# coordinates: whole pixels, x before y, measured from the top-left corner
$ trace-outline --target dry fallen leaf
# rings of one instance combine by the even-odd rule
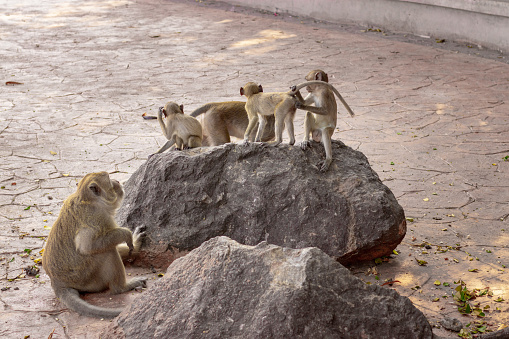
[[[51,151],[50,150],[50,154],[53,155],[57,155],[57,152]]]
[[[13,81],[8,81],[4,84],[13,86],[16,85],[21,85],[24,83]]]

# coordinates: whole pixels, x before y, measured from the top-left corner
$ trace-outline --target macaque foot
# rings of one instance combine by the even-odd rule
[[[146,227],[144,226],[139,226],[137,227],[136,227],[133,233],[133,238],[135,243],[138,239],[140,239],[146,236]]]
[[[117,294],[129,291],[134,289],[138,287],[145,288],[147,287],[147,278],[145,277],[137,277],[131,279],[127,281],[125,287],[123,288],[117,289],[111,289],[112,294]]]
[[[326,172],[330,166],[331,162],[332,164],[332,159],[325,159],[324,161],[320,161],[317,165],[319,168],[320,172]]]
[[[271,147],[275,147],[282,143],[281,141],[272,141],[274,142],[265,143],[263,144]]]
[[[300,146],[302,150],[307,150],[305,149],[311,148],[311,144],[309,140],[306,140],[301,142]]]

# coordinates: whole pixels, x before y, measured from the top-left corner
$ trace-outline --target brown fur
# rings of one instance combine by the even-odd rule
[[[189,115],[196,117],[204,113],[203,126],[203,146],[216,146],[231,142],[230,137],[244,138],[244,134],[249,122],[248,116],[245,107],[246,102],[236,101],[229,102],[219,102],[209,103],[197,109]],[[274,115],[268,117],[268,122],[260,141],[268,141],[274,139]],[[250,142],[255,140],[256,132],[253,130],[249,138]]]
[[[262,86],[252,82],[250,82],[240,89],[241,95],[245,95],[247,99],[245,107],[248,116],[249,122],[244,134],[244,143],[248,143],[250,135],[257,123],[259,123],[258,130],[255,139],[256,142],[261,141],[261,136],[267,123],[268,116],[273,115],[275,118],[275,127],[276,141],[270,144],[276,146],[282,142],[282,137],[283,127],[286,125],[290,146],[295,143],[293,120],[296,110],[295,104],[296,98],[287,92],[263,93]]]
[[[183,114],[183,105],[180,106],[173,102],[168,102],[165,106],[159,109],[157,118],[164,135],[169,140],[155,153],[162,153],[174,144],[176,145],[176,149],[183,149],[201,147],[203,138],[201,125],[197,119],[191,116]],[[164,114],[165,119],[162,118]]]
[[[111,181],[107,172],[87,174],[79,183],[77,191],[66,199],[58,217],[49,234],[43,256],[43,267],[51,280],[51,284],[56,295],[71,309],[83,315],[104,318],[116,317],[123,309],[112,309],[94,306],[86,302],[79,297],[79,292],[99,292],[109,289],[114,293],[122,293],[137,287],[146,285],[146,278],[136,278],[126,281],[126,276],[120,253],[128,254],[134,249],[138,249],[143,232],[137,229],[134,235],[129,229],[118,227],[114,219],[115,213],[123,198],[123,189],[116,179]]]
[[[247,96],[246,109],[249,119],[249,123],[244,135],[244,144],[249,142],[248,138],[258,121],[259,123],[258,131],[255,140],[260,142],[260,136],[263,132],[267,121],[267,117],[271,115],[275,115],[275,127],[276,141],[270,144],[276,146],[282,142],[282,137],[283,127],[286,126],[288,136],[290,140],[288,144],[292,145],[295,143],[294,128],[293,122],[296,110],[296,105],[299,105],[299,101],[303,100],[299,90],[304,87],[317,84],[324,84],[330,88],[342,101],[347,106],[339,93],[332,85],[322,81],[308,81],[292,87],[290,91],[286,92],[263,93],[262,86],[252,82],[247,83],[245,86],[240,88],[240,94]]]
[[[309,81],[306,88],[309,93],[304,100],[298,91],[296,95],[299,101],[296,104],[297,108],[307,110],[304,125],[304,138],[301,144],[302,149],[306,149],[310,147],[309,139],[311,134],[314,141],[318,142],[322,141],[326,152],[326,156],[325,160],[319,163],[320,171],[326,172],[332,162],[332,150],[331,139],[337,124],[337,106],[334,94],[335,89],[324,85],[328,82],[328,76],[323,70],[313,70],[306,75],[305,79]],[[353,112],[348,108],[350,112],[353,116]],[[308,105],[314,104],[314,107]]]

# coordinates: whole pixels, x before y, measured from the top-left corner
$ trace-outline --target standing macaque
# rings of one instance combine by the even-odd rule
[[[293,86],[289,92],[283,92],[263,93],[263,89],[261,85],[251,82],[240,88],[240,94],[247,96],[247,101],[245,107],[249,119],[249,123],[244,134],[244,145],[249,142],[249,137],[257,122],[259,122],[258,130],[255,140],[258,143],[267,123],[267,117],[271,115],[275,116],[275,127],[276,141],[271,143],[272,146],[278,146],[282,141],[282,135],[284,126],[286,126],[290,145],[295,144],[294,127],[293,122],[296,110],[296,105],[299,100],[303,100],[298,90],[304,87],[317,83],[319,81],[312,81]],[[330,87],[336,94],[337,90],[333,86],[325,82],[321,82]],[[296,97],[298,92],[301,99]]]
[[[246,102],[236,101],[229,102],[218,102],[206,104],[192,112],[190,115],[196,117],[204,113],[203,126],[203,146],[216,146],[231,142],[230,136],[239,138],[243,138],[244,134],[249,122],[248,116],[245,107]],[[274,139],[274,116],[272,115],[267,118],[268,123],[260,141],[268,141]],[[254,141],[256,132],[254,129],[249,137],[249,141]]]
[[[335,93],[345,106],[352,117],[355,115],[338,92],[333,88],[326,86],[328,82],[328,76],[323,70],[313,70],[306,75],[305,79],[311,82],[305,89],[310,93],[303,99],[299,91],[295,93],[299,101],[296,102],[296,107],[307,111],[304,124],[304,137],[300,147],[304,150],[312,146],[309,140],[311,135],[313,140],[317,142],[322,141],[326,152],[326,158],[318,164],[321,172],[326,172],[332,162],[332,151],[331,138],[337,124],[337,105],[333,94]],[[314,104],[313,107],[308,105]]]
[[[119,227],[114,220],[116,210],[121,204],[124,193],[120,183],[115,180],[111,180],[107,172],[89,173],[79,182],[77,191],[66,199],[58,217],[49,234],[43,256],[43,267],[50,278],[52,287],[57,297],[68,307],[72,310],[86,316],[105,318],[112,318],[118,315],[123,309],[104,308],[92,305],[80,298],[79,292],[100,292],[108,289],[113,293],[122,293],[138,287],[146,287],[146,278],[134,278],[127,281],[125,271],[120,252],[128,256],[133,250],[138,251],[141,241],[141,237],[145,235],[142,228],[136,228],[134,235],[129,229]]]
[[[173,102],[168,102],[164,107],[160,107],[158,112],[157,119],[160,125],[164,135],[169,140],[155,153],[162,153],[174,144],[176,145],[176,149],[179,150],[198,147],[202,147],[202,138],[203,138],[201,125],[197,119],[191,116],[183,114],[183,105],[179,105]]]
[[[248,144],[250,135],[257,123],[259,124],[255,139],[255,142],[260,142],[263,133],[268,120],[268,116],[274,116],[275,120],[275,127],[276,141],[269,144],[276,146],[282,142],[283,127],[286,125],[290,146],[295,143],[293,120],[296,110],[295,104],[297,99],[288,92],[283,92],[263,93],[263,87],[253,82],[248,82],[245,86],[240,88],[240,94],[246,96],[247,100],[245,107],[248,116],[249,122],[244,134],[244,144]]]

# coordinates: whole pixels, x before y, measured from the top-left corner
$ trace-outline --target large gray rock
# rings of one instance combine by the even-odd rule
[[[316,143],[306,152],[295,146],[263,147],[259,144],[242,145],[234,144],[154,155],[132,175],[125,185],[125,199],[117,218],[122,227],[147,226],[148,237],[144,253],[150,256],[148,261],[157,266],[156,256],[162,255],[161,263],[167,263],[179,252],[192,250],[214,236],[225,235],[243,244],[254,245],[265,240],[273,244],[293,248],[317,247],[344,263],[371,259],[390,254],[405,236],[406,226],[404,212],[392,193],[380,180],[363,154],[335,140],[333,144],[334,161],[327,173],[320,173],[315,165],[325,156],[323,146]]]
[[[185,256],[173,262],[168,269],[164,277],[132,302],[109,327],[102,337],[109,338],[291,338],[387,338],[424,339],[433,337],[431,327],[422,313],[412,305],[411,301],[391,289],[364,283],[336,261],[317,248],[308,248],[296,250],[262,243],[255,247],[240,244],[226,237],[217,237],[206,242]]]

